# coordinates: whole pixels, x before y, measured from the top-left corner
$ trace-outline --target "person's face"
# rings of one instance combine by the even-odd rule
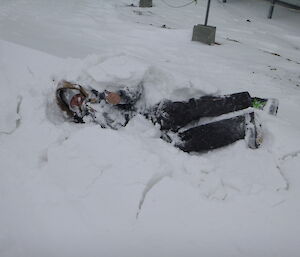
[[[86,97],[81,94],[77,94],[73,96],[70,102],[70,106],[73,108],[74,107],[80,107],[82,104],[85,98]]]

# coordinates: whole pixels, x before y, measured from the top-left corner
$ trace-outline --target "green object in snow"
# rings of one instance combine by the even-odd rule
[[[263,101],[261,101],[257,99],[255,99],[254,101],[253,99],[252,106],[254,108],[259,109],[263,109],[263,108],[265,104],[265,102]]]

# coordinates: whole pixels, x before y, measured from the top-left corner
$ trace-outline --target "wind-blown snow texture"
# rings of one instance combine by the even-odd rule
[[[192,26],[204,20],[206,2],[180,9],[169,8],[158,0],[154,0],[155,7],[148,9],[126,6],[133,2],[126,0],[50,1],[42,0],[5,0],[0,3],[0,208],[0,257],[24,256],[28,257],[121,256],[163,256],[250,257],[299,256],[300,177],[299,172],[300,154],[300,16],[297,12],[277,6],[272,20],[266,20],[267,2],[255,0],[230,1],[226,4],[213,0],[209,23],[217,26],[217,42],[221,45],[209,46],[191,40]],[[164,98],[176,100],[213,93],[224,94],[247,90],[254,96],[278,98],[280,102],[278,117],[273,117],[259,111],[265,137],[262,147],[256,150],[248,149],[244,141],[204,154],[188,154],[159,139],[159,129],[139,115],[118,131],[103,129],[94,124],[71,124],[65,121],[54,101],[55,85],[61,79],[72,80],[98,89],[137,85],[144,80],[146,105],[151,105]],[[172,4],[181,4],[185,1],[173,0]]]

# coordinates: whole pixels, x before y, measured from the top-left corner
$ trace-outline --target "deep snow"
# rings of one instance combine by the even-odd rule
[[[12,0],[0,2],[0,165],[0,256],[177,256],[271,256],[298,256],[300,226],[298,220],[300,212],[299,202],[300,184],[299,168],[300,160],[300,48],[299,13],[277,6],[272,20],[266,20],[267,2],[257,0],[222,3],[213,1],[209,23],[217,26],[217,41],[221,45],[209,46],[190,41],[193,25],[203,21],[205,2],[180,9],[172,9],[157,0],[154,8],[144,9],[126,6],[131,1],[103,0],[76,1]],[[118,131],[103,129],[94,124],[77,125],[66,122],[55,104],[54,97],[56,83],[63,78],[101,89],[118,87],[122,85],[133,86],[144,80],[146,105],[150,105],[164,98],[176,100],[213,93],[223,94],[246,90],[256,96],[279,98],[280,106],[277,118],[258,111],[264,126],[264,144],[257,150],[248,149],[244,141],[205,154],[186,154],[159,139],[159,129],[141,116],[136,116],[127,126]],[[184,1],[171,1],[177,5]],[[160,28],[164,24],[171,29]]]

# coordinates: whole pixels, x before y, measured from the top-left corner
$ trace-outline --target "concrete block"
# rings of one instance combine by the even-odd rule
[[[152,0],[140,0],[139,5],[139,7],[152,7]]]
[[[214,44],[215,42],[216,27],[197,24],[199,25],[195,25],[193,29],[192,41],[197,41],[210,45]]]

